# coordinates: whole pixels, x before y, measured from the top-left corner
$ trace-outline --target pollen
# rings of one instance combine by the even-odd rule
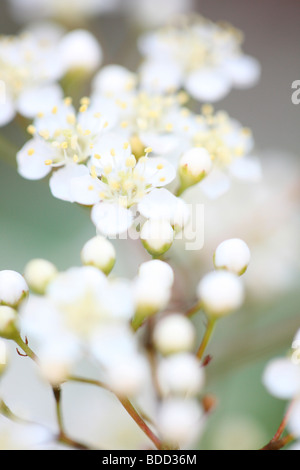
[[[119,190],[120,188],[120,183],[118,181],[114,180],[110,182],[109,185],[111,189],[115,190]]]
[[[31,148],[30,148],[27,153],[28,153],[29,156],[31,156],[35,153],[35,149]]]
[[[99,112],[97,113],[96,114],[95,112],[94,117],[98,119],[101,118],[101,113]]]
[[[134,168],[136,164],[136,160],[134,156],[132,154],[132,156],[127,158],[126,161],[126,167],[130,168]]]
[[[46,128],[45,130],[41,130],[39,133],[40,136],[46,140],[48,140],[50,135],[49,131]]]
[[[52,114],[57,114],[58,111],[58,107],[56,106],[54,106],[52,110]]]
[[[95,159],[100,160],[101,158],[102,157],[98,154],[95,154],[94,157]]]
[[[76,153],[73,157],[73,159],[74,163],[78,163],[79,159],[78,155]]]
[[[36,129],[33,125],[29,125],[27,129],[27,132],[32,135],[34,135],[36,133]]]
[[[168,123],[166,126],[166,131],[171,132],[173,131],[173,127],[174,127],[172,123]]]
[[[94,190],[94,186],[92,185],[91,184],[88,188],[89,191],[93,191]]]
[[[82,99],[81,97],[80,104],[84,106],[85,104],[85,106],[89,106],[90,104],[90,98],[86,97],[83,97]]]
[[[67,143],[66,141],[62,143],[61,146],[62,149],[68,149],[68,141]]]
[[[165,182],[166,180],[165,176],[164,178],[163,176],[162,179],[161,177],[159,181],[161,182]]]
[[[105,175],[109,175],[112,171],[112,167],[113,166],[109,165],[105,167],[104,170]]]
[[[123,146],[123,149],[126,150],[128,149],[130,144],[127,142],[125,142]]]
[[[153,149],[151,147],[147,147],[145,150],[145,153],[148,154],[153,152]]]
[[[37,117],[41,119],[42,118],[44,117],[44,113],[43,112],[39,112],[37,115]]]
[[[158,170],[160,170],[164,168],[164,165],[162,164],[158,164],[157,167]]]
[[[111,156],[115,157],[116,155],[115,149],[111,149],[110,153],[111,155]]]
[[[95,166],[92,166],[90,171],[92,178],[96,179],[97,177],[96,169]]]
[[[53,161],[51,160],[46,160],[45,163],[46,166],[49,166],[53,164]]]
[[[202,112],[205,116],[212,115],[214,112],[214,108],[210,104],[206,104],[202,106]]]
[[[123,128],[127,128],[128,126],[128,122],[127,121],[123,121],[121,124],[122,129]]]
[[[106,128],[110,125],[109,124],[107,121],[105,122],[103,127]]]
[[[70,97],[66,97],[64,100],[64,101],[65,106],[69,106],[68,107],[72,105],[72,98]]]
[[[87,111],[88,107],[86,104],[82,104],[84,105],[81,105],[79,109],[80,113],[83,113]]]
[[[85,136],[87,136],[91,134],[92,133],[91,130],[86,130],[84,133]]]

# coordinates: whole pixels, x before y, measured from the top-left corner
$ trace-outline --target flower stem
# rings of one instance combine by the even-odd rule
[[[272,440],[269,444],[262,449],[260,450],[265,451],[277,451],[282,449],[289,444],[295,440],[294,436],[292,435],[287,435],[287,436],[279,440],[275,441]]]
[[[206,349],[210,341],[214,331],[217,320],[212,318],[209,318],[207,328],[204,337],[196,355],[200,362],[203,359]]]
[[[163,445],[159,438],[155,435],[139,414],[136,410],[131,403],[128,398],[121,397],[115,394],[116,397],[123,407],[144,433],[153,443],[158,450],[163,450]],[[106,384],[103,383],[96,380],[82,378],[76,377],[69,377],[67,380],[80,383],[93,385],[104,389],[113,393]]]

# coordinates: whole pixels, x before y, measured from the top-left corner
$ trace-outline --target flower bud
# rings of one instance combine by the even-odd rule
[[[61,41],[59,48],[61,59],[67,71],[70,70],[82,69],[91,72],[97,69],[102,60],[103,53],[100,45],[94,36],[89,32],[85,30],[74,30],[65,35]]]
[[[18,316],[17,311],[10,307],[6,306],[0,306],[0,337],[7,339],[14,339],[19,333],[17,326],[18,320]]]
[[[30,261],[25,268],[24,276],[31,290],[38,294],[43,295],[46,291],[48,284],[55,278],[58,273],[57,268],[50,262],[46,260],[42,259],[35,259]]]
[[[136,280],[134,287],[134,297],[136,313],[133,322],[133,326],[137,328],[142,324],[145,319],[158,313],[166,308],[171,296],[171,289],[165,284],[152,278],[145,277],[141,277]]]
[[[192,440],[196,438],[201,428],[201,418],[203,413],[201,408],[197,401],[180,399],[169,399],[164,402],[160,408],[158,416],[158,428],[164,440],[164,442],[181,446],[189,444]]]
[[[27,285],[23,277],[18,273],[14,271],[9,270],[0,271],[0,305],[5,305],[16,308],[28,294],[29,290]]]
[[[153,338],[154,344],[156,348],[161,354],[166,355],[172,354],[180,352],[191,351],[195,345],[196,335],[192,322],[181,314],[174,314],[167,316],[159,321],[154,329]]]
[[[235,274],[240,275],[244,274],[247,269],[250,262],[251,256],[250,250],[247,245],[243,240],[237,239],[231,239],[223,242],[219,245],[215,253],[214,258],[214,264],[217,269],[225,269]]]
[[[213,272],[205,276],[199,284],[197,290],[198,296],[207,314],[213,317],[219,317],[227,315],[241,307],[244,300],[244,287],[240,278],[234,274],[224,271],[217,272]]]
[[[169,264],[160,260],[152,260],[142,264],[139,269],[139,276],[145,279],[149,279],[149,282],[157,280],[165,285],[169,288],[171,288],[173,284],[174,280],[174,274],[173,270]]]
[[[105,238],[101,236],[96,236],[90,240],[85,244],[81,253],[81,259],[83,264],[89,266],[93,266],[99,269],[107,275],[111,272],[115,264],[116,258],[116,253],[113,245]]]
[[[159,256],[163,254],[169,250],[173,243],[174,239],[174,232],[170,223],[164,220],[160,219],[151,219],[146,222],[143,226],[141,233],[141,239],[144,246],[149,253],[153,256]]]
[[[205,178],[212,168],[212,160],[207,150],[203,148],[194,148],[184,153],[180,160],[179,167],[179,174],[181,181],[182,188],[185,189],[198,183],[204,178]]]
[[[157,375],[159,385],[162,393],[166,396],[170,395],[195,396],[200,392],[204,384],[205,378],[204,369],[199,364],[199,362],[195,356],[191,354],[183,353],[185,354],[176,354],[162,360],[158,366]]]

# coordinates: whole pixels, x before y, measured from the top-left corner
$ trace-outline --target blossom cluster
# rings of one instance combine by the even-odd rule
[[[67,1],[11,0],[11,7],[22,21],[27,17],[59,19],[65,23],[63,27],[49,21],[30,25],[17,36],[0,37],[0,79],[4,99],[0,101],[0,126],[19,124],[25,127],[28,138],[15,154],[20,177],[33,181],[47,179],[51,193],[56,199],[87,207],[96,235],[86,242],[81,251],[81,265],[63,271],[46,259],[34,259],[28,262],[22,275],[12,270],[0,270],[0,380],[4,380],[10,368],[8,343],[15,342],[19,356],[27,356],[38,365],[38,379],[52,389],[56,403],[58,433],[24,420],[20,423],[0,395],[0,448],[92,448],[92,444],[77,442],[68,436],[64,425],[61,396],[67,383],[79,383],[98,387],[113,395],[144,433],[141,447],[175,450],[196,445],[216,404],[215,398],[206,392],[206,368],[212,359],[206,350],[216,324],[243,306],[246,296],[243,278],[250,263],[251,253],[247,243],[239,238],[229,238],[218,245],[210,262],[214,269],[200,279],[199,273],[188,305],[180,298],[181,278],[185,275],[171,249],[192,221],[193,207],[187,203],[187,192],[199,189],[198,205],[206,198],[216,202],[230,190],[233,181],[256,183],[261,180],[262,173],[251,130],[214,104],[223,98],[234,88],[247,88],[257,83],[261,67],[255,58],[243,54],[243,34],[230,25],[212,22],[196,15],[181,17],[173,23],[141,35],[137,44],[143,60],[136,72],[115,63],[101,67],[104,51],[95,36],[85,29],[64,29],[99,13],[112,13],[117,7],[138,14],[139,9],[149,11],[147,26],[161,25],[152,1],[96,1]],[[297,366],[286,360],[269,366],[265,378],[266,386],[282,398],[298,397],[300,390],[300,376]],[[120,247],[110,239],[132,238],[143,259],[133,276],[119,276],[117,266]],[[162,13],[183,12],[191,2],[164,0]],[[193,318],[198,312],[205,318],[206,331],[201,342]],[[277,367],[291,380],[290,387],[281,381],[276,389]],[[88,373],[78,375],[83,364],[94,371],[92,379]]]

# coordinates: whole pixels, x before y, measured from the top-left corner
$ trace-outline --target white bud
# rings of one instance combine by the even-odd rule
[[[110,65],[103,68],[96,76],[93,82],[93,86],[96,91],[100,94],[114,94],[119,95],[127,92],[136,85],[137,79],[136,75],[131,72],[127,69],[121,66],[117,65]]]
[[[205,382],[205,375],[203,369],[194,355],[185,353],[183,354],[176,354],[162,360],[158,366],[157,375],[161,391],[166,396],[171,394],[175,395],[192,396],[199,394]]]
[[[59,48],[60,56],[63,64],[67,70],[82,69],[89,71],[93,71],[97,69],[101,63],[102,59],[102,50],[100,45],[94,36],[89,32],[85,30],[75,30],[65,35],[61,41]]]
[[[251,254],[249,248],[245,242],[240,239],[230,239],[221,243],[218,247],[215,253],[214,258],[214,262],[216,269],[225,269],[234,273],[238,275],[242,275],[246,271],[251,259]]]
[[[164,442],[181,446],[191,443],[197,436],[201,428],[202,409],[198,403],[194,400],[174,399],[169,399],[163,403],[159,411],[158,418],[158,428],[163,438]]]
[[[46,260],[42,259],[35,259],[30,261],[25,268],[24,277],[28,284],[30,289],[36,293],[42,295],[44,294],[46,290],[49,283],[55,278],[58,273],[57,268],[50,262]]]
[[[213,165],[210,155],[206,149],[202,148],[194,148],[184,153],[180,160],[179,167],[179,172],[183,188],[187,188],[200,182],[211,170]]]
[[[18,316],[17,311],[10,307],[6,306],[0,306],[0,337],[7,339],[12,339],[18,335],[18,330],[17,326],[18,320]]]
[[[3,270],[5,271],[0,271],[0,304],[9,306],[13,307],[17,307],[21,302],[28,294],[29,290],[27,285],[23,277],[17,272],[8,270]]]
[[[142,264],[139,269],[139,276],[145,278],[156,280],[171,288],[173,284],[174,280],[174,274],[173,270],[169,264],[160,260],[152,260]]]
[[[118,395],[131,397],[140,392],[145,383],[146,378],[147,366],[145,359],[141,356],[135,355],[130,356],[125,356],[123,360],[122,359],[109,364],[108,370],[107,371],[108,377],[107,381],[110,388]]]
[[[174,239],[174,232],[170,223],[164,220],[160,219],[151,219],[146,222],[143,226],[140,237],[142,241],[144,246],[149,253],[154,256],[159,256],[165,253],[172,246]]]
[[[244,287],[240,278],[234,274],[226,271],[220,271],[216,272],[213,272],[205,276],[199,284],[197,290],[198,297],[203,304],[203,306],[207,314],[215,317],[224,316],[233,312],[242,306],[244,299]]]
[[[83,264],[89,266],[93,266],[99,269],[107,275],[111,272],[115,264],[116,258],[116,253],[113,245],[105,238],[101,236],[96,236],[90,240],[85,244],[81,253],[81,259]]]
[[[175,313],[160,320],[155,327],[153,335],[153,340],[156,348],[161,354],[166,355],[180,352],[191,351],[195,344],[196,336],[194,327],[190,320],[181,314],[177,314]]]
[[[134,286],[134,295],[135,307],[136,313],[134,323],[136,326],[140,326],[145,319],[165,309],[169,302],[171,295],[171,291],[169,287],[159,281],[152,278],[145,277],[141,277],[136,279]]]

